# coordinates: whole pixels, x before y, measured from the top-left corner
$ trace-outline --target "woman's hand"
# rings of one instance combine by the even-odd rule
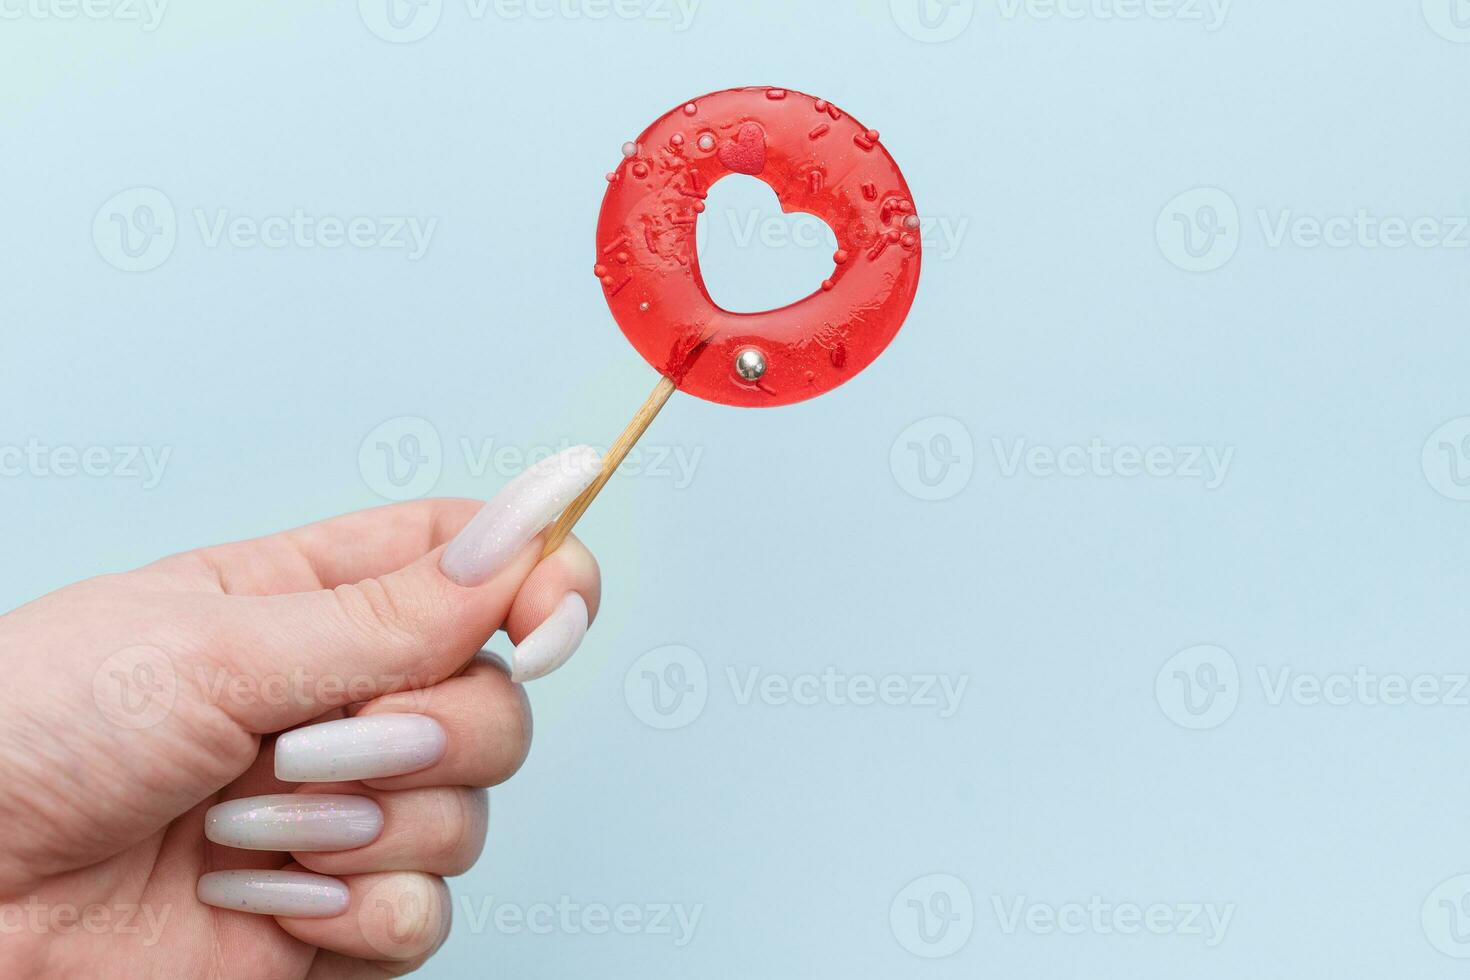
[[[436,950],[450,930],[450,902],[442,877],[465,872],[483,849],[488,813],[484,788],[509,778],[527,757],[532,721],[519,681],[551,671],[574,651],[599,600],[600,576],[593,556],[574,538],[541,562],[539,532],[594,478],[600,460],[591,449],[575,448],[529,468],[483,508],[462,500],[415,502],[358,513],[269,537],[178,555],[135,571],[81,582],[0,618],[0,976],[343,977],[395,975],[413,969]],[[481,647],[502,626],[517,645],[515,674]]]

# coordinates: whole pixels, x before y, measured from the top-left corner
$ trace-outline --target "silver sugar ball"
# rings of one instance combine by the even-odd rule
[[[752,382],[760,380],[766,372],[767,366],[766,359],[760,351],[753,348],[746,348],[738,352],[735,363],[736,371],[742,379]]]

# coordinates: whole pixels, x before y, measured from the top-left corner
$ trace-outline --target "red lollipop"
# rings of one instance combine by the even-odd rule
[[[887,347],[907,316],[917,288],[921,262],[920,222],[900,169],[872,131],[825,100],[786,89],[755,87],[718,92],[691,100],[656,120],[635,142],[624,145],[624,161],[611,174],[598,225],[595,271],[615,320],[636,349],[663,376],[659,386],[605,458],[600,478],[568,509],[548,536],[547,553],[556,548],[676,388],[711,401],[750,408],[799,402],[837,387],[868,365]],[[711,185],[732,172],[755,176],[771,184],[785,212],[803,211],[824,220],[838,236],[834,273],[817,292],[784,308],[758,313],[732,313],[717,306],[709,296],[700,273],[695,231]]]

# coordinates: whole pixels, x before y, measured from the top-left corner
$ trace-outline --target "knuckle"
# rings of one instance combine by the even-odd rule
[[[434,799],[433,808],[436,812],[435,825],[427,843],[425,856],[427,865],[436,870],[453,864],[468,831],[464,808],[458,799],[459,791],[449,787],[431,789]]]
[[[371,578],[357,583],[339,586],[332,590],[336,600],[348,622],[372,634],[376,640],[398,644],[411,643],[414,638],[410,614],[398,597],[381,579]]]
[[[443,829],[435,845],[432,860],[434,866],[441,874],[456,875],[464,873],[476,862],[484,846],[486,830],[484,791],[464,788],[450,788],[442,791],[440,803],[445,818],[440,822]]]
[[[529,755],[533,734],[533,721],[529,701],[522,686],[508,684],[509,690],[506,695],[498,700],[496,715],[498,731],[495,743],[498,747],[494,768],[488,784],[492,785],[510,779],[520,770]]]

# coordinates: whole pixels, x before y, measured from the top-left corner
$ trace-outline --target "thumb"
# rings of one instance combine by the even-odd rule
[[[578,446],[536,463],[510,482],[469,521],[453,540],[399,569],[329,589],[287,595],[226,597],[216,658],[223,682],[205,693],[249,731],[275,732],[308,720],[334,708],[401,690],[423,688],[451,676],[472,659],[503,623],[521,585],[539,561],[541,531],[597,477],[602,457],[590,447]]]

